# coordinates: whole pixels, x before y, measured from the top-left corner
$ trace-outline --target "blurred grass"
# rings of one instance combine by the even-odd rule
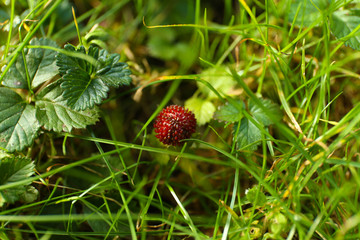
[[[22,203],[5,207],[0,212],[0,238],[5,239],[188,239],[355,239],[360,237],[359,194],[360,189],[359,166],[359,131],[360,111],[359,52],[344,46],[329,33],[328,25],[320,19],[306,28],[299,28],[287,22],[291,1],[227,1],[222,2],[180,1],[77,1],[73,5],[63,0],[46,21],[40,21],[59,1],[46,7],[46,1],[32,2],[33,11],[26,23],[30,30],[21,29],[21,38],[15,27],[10,38],[1,35],[2,66],[15,55],[7,57],[5,53],[20,53],[33,35],[50,37],[62,45],[69,41],[77,45],[76,31],[70,10],[74,6],[80,31],[86,42],[106,46],[108,51],[122,53],[122,60],[128,62],[133,72],[134,85],[126,91],[113,91],[108,102],[102,106],[103,120],[88,131],[76,131],[71,135],[45,135],[36,142],[30,153],[37,164],[39,175],[25,181],[35,182],[40,194],[38,201],[30,204]],[[234,96],[240,99],[251,99],[261,107],[260,96],[278,103],[284,113],[283,121],[275,123],[268,134],[263,128],[260,149],[253,153],[243,150],[236,150],[232,137],[232,130],[229,126],[215,121],[198,128],[198,133],[181,148],[166,148],[157,141],[152,131],[151,122],[162,107],[170,103],[181,104],[195,92],[203,70],[218,65],[230,66],[239,89]],[[27,2],[18,5],[13,0],[13,10],[1,3],[12,19],[26,15]],[[246,194],[246,189],[255,189],[255,198],[251,200]],[[274,235],[274,225],[280,225],[281,234]],[[279,224],[279,213],[287,220],[285,225]],[[221,98],[214,103],[222,104]]]

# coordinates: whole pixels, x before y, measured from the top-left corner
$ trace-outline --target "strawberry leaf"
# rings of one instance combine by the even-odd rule
[[[11,152],[16,150],[20,151],[25,147],[31,145],[37,133],[40,126],[35,116],[35,110],[34,106],[27,104],[18,94],[11,90],[7,88],[0,88],[0,147],[4,148]]]
[[[34,163],[30,159],[23,157],[8,156],[0,159],[0,185],[4,185],[24,180],[28,178],[34,174]],[[19,200],[32,201],[36,199],[37,195],[37,190],[33,188],[29,188],[28,184],[13,187],[4,189],[0,191],[0,207],[5,203],[13,203]]]
[[[264,108],[261,108],[257,105],[250,99],[248,104],[249,106],[249,110],[251,114],[257,121],[261,123],[265,126],[268,126],[281,119],[282,118],[282,114],[278,106],[270,101],[269,99],[263,99],[259,98],[260,102],[262,103]],[[263,111],[263,109],[267,109],[267,113]]]
[[[25,48],[24,50],[25,60],[29,76],[31,87],[33,89],[37,87],[43,83],[53,78],[58,72],[55,61],[56,52],[52,50],[48,49],[40,48]],[[24,61],[22,54],[20,54],[15,63],[11,66],[9,70],[5,76],[3,81],[3,85],[14,88],[29,89],[26,75],[26,71]],[[49,39],[44,38],[38,39],[36,38],[30,41],[30,46],[39,45],[57,47],[56,43]]]
[[[261,143],[260,140],[262,139],[261,132],[249,119],[245,118],[243,118],[240,123],[240,127],[238,131],[238,125],[239,123],[234,124],[233,130],[234,132],[234,137],[237,144],[237,150],[241,149],[242,150],[246,146],[246,150],[253,151],[257,149],[258,145],[262,144]]]
[[[66,74],[68,70],[75,69],[82,69],[87,70],[87,67],[88,63],[84,60],[80,58],[74,57],[59,53],[56,57],[56,64],[59,68],[59,72],[62,76]],[[68,44],[64,46],[64,50],[65,50],[71,53],[76,52],[74,53],[86,54],[86,49],[82,46],[77,49],[72,45]]]
[[[262,136],[260,129],[255,125],[247,118],[242,118],[241,123],[239,130],[237,130],[238,126],[238,122],[233,126],[235,136],[234,137],[237,144],[237,149],[243,149],[245,146],[247,150],[253,151],[256,150],[258,146],[261,142]],[[249,111],[253,118],[260,124],[266,127],[276,122],[281,120],[282,114],[278,106],[267,99],[263,99],[259,98],[260,102],[262,103],[262,108],[253,102],[250,98],[248,102]]]
[[[101,74],[98,74],[99,79],[100,79],[109,86],[116,87],[118,87],[122,85],[129,85],[131,82],[131,77],[128,76],[132,73],[131,72],[128,68],[127,70],[128,65],[125,63],[120,62],[111,66],[111,68],[107,71],[102,71]]]
[[[61,131],[70,132],[74,128],[84,128],[88,125],[93,124],[97,121],[99,117],[98,112],[95,108],[78,111],[72,109],[67,105],[65,100],[62,95],[63,91],[60,87],[58,81],[44,88],[38,95],[39,100],[36,101],[36,116],[40,123],[44,128],[48,130],[52,130],[56,132],[63,132]]]
[[[67,101],[67,105],[76,110],[83,110],[93,108],[95,104],[100,104],[103,99],[107,97],[107,93],[109,89],[99,78],[93,78],[86,72],[80,69],[70,69],[67,73],[63,78],[63,82],[60,87],[64,89],[63,96]]]
[[[69,44],[64,47],[69,53],[69,55],[63,54],[61,53],[56,56],[57,59],[56,63],[62,76],[62,81],[61,88],[64,88],[63,96],[66,100],[68,106],[75,110],[83,110],[93,108],[95,104],[100,104],[107,95],[110,86],[113,87],[118,87],[122,85],[129,85],[131,82],[130,71],[127,64],[122,62],[119,62],[120,56],[119,54],[110,54],[110,56],[106,50],[100,50],[96,47],[90,46],[87,52],[83,46],[76,48]],[[95,63],[76,56],[73,54],[86,54],[88,58],[95,59]]]
[[[131,72],[128,68],[128,67],[127,63],[119,62],[120,58],[120,54],[113,54],[109,55],[107,51],[103,49],[101,51],[100,49],[98,60],[100,64],[100,66],[96,73],[97,76],[105,83],[110,86],[114,87],[118,87],[122,85],[129,85],[131,82],[131,78],[130,76]]]
[[[216,111],[214,116],[217,120],[221,121],[230,122],[237,122],[241,120],[243,116],[242,111],[244,103],[240,100],[232,100],[232,99],[224,105],[222,106],[220,106],[219,110]]]

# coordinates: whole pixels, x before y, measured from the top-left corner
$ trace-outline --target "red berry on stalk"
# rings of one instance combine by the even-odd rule
[[[175,105],[170,105],[161,111],[157,117],[154,124],[155,131],[157,134],[156,136],[162,143],[175,146],[180,144],[180,140],[186,139],[191,137],[191,135],[195,132],[196,128],[196,122],[195,115],[189,110],[181,106]]]

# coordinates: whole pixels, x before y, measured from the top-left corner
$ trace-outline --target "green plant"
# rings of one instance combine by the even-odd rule
[[[360,185],[359,130],[360,116],[358,32],[360,4],[356,1],[337,0],[219,1],[153,1],[105,0],[53,1],[11,0],[0,3],[5,11],[0,11],[0,29],[7,33],[0,36],[2,60],[1,82],[0,95],[1,136],[7,136],[6,128],[13,132],[10,146],[3,137],[2,149],[13,147],[13,151],[0,152],[0,239],[7,239],[200,239],[224,240],[229,239],[358,239],[360,235],[359,194]],[[156,117],[168,105],[183,105],[195,114],[197,125],[196,134],[179,147],[165,147],[156,137],[159,126],[168,131],[171,120],[157,122]],[[115,89],[129,84],[127,61],[132,72],[132,84],[125,88]],[[16,132],[27,137],[16,143]],[[66,44],[80,42],[78,46]]]
[[[24,54],[20,55],[15,63],[11,65],[2,82],[5,87],[0,88],[1,94],[0,123],[1,129],[0,133],[1,139],[0,147],[10,151],[20,151],[31,145],[41,128],[56,132],[69,132],[74,128],[84,128],[88,125],[93,124],[98,120],[99,115],[95,105],[100,103],[106,98],[110,87],[118,87],[122,85],[129,85],[131,81],[130,72],[126,63],[119,62],[119,54],[110,54],[105,50],[90,46],[88,50],[81,46],[65,45],[64,50],[57,54],[57,46],[55,42],[45,38],[31,40],[29,47],[24,49]],[[23,89],[22,96],[12,89]],[[53,80],[59,73],[61,77]]]
[[[289,21],[299,26],[304,27],[317,26],[321,24],[324,20],[324,18],[328,18],[331,20],[326,24],[330,25],[330,31],[334,34],[336,38],[343,42],[345,46],[349,46],[356,50],[360,50],[360,41],[357,36],[357,32],[360,28],[358,24],[360,20],[360,15],[359,13],[360,9],[356,8],[347,9],[343,9],[346,3],[339,1],[330,1],[318,0],[314,1],[308,0],[297,0],[291,3],[289,17]]]
[[[0,89],[0,147],[9,152],[21,151],[30,146],[38,135],[44,131],[63,132],[71,132],[73,128],[84,128],[88,125],[94,124],[99,118],[99,111],[96,105],[101,104],[107,97],[110,87],[125,86],[131,84],[130,71],[126,63],[119,62],[120,54],[110,54],[105,50],[92,46],[87,49],[82,46],[65,45],[64,50],[59,49],[54,41],[44,38],[39,39],[34,38],[29,45],[11,66],[7,66],[8,72],[4,72],[3,85]]]

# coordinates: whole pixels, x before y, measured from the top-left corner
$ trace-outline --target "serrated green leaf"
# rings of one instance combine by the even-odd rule
[[[19,151],[25,147],[31,145],[37,133],[40,126],[35,116],[35,110],[34,106],[28,104],[16,93],[10,89],[6,88],[0,88],[0,147],[4,148],[11,152],[16,150]]]
[[[40,48],[25,48],[24,50],[26,63],[29,75],[29,79],[31,84],[31,88],[33,89],[37,87],[43,83],[53,78],[58,72],[56,65],[55,58],[56,52],[52,50],[48,49]],[[3,81],[3,85],[14,88],[28,89],[28,85],[26,75],[24,60],[21,54],[20,54],[15,63],[11,66],[9,70],[5,76]],[[30,45],[41,45],[48,46],[57,47],[56,43],[49,39],[44,38],[36,39],[36,38],[30,41]]]
[[[61,87],[64,89],[63,96],[67,101],[67,105],[76,110],[83,110],[93,108],[95,104],[99,104],[107,97],[107,93],[110,89],[98,78],[91,78],[89,74],[82,70],[76,69],[70,69],[63,77],[63,81]]]
[[[194,113],[198,125],[200,126],[205,124],[211,120],[216,109],[212,102],[208,100],[204,100],[199,98],[192,97],[185,102],[185,107]]]
[[[105,49],[101,49],[98,54],[97,60],[100,62],[101,66],[101,68],[103,68],[107,66],[111,66],[119,62],[120,58],[120,55],[115,53],[113,54],[109,54]],[[93,47],[93,49],[99,49],[94,47]]]
[[[114,87],[118,87],[122,85],[126,86],[130,84],[132,80],[130,76],[131,72],[128,68],[128,65],[125,63],[117,63],[113,65],[112,65],[110,69],[109,70],[105,72],[100,72],[102,73],[97,76],[105,83],[110,86]]]
[[[351,11],[347,10],[339,11],[337,11],[332,14],[331,23],[330,27],[332,32],[335,36],[337,39],[345,38],[360,25],[360,13],[359,9],[352,9]],[[355,35],[347,39],[344,44],[345,45],[357,50],[360,50],[360,36],[358,31]]]
[[[109,86],[116,87],[122,86],[126,86],[130,84],[132,80],[130,76],[131,72],[127,64],[123,62],[119,62],[120,58],[120,54],[108,54],[107,50],[102,49],[99,53],[98,60],[100,62],[100,66],[96,72],[96,76],[100,78],[103,82]]]
[[[70,52],[86,54],[97,61],[95,65],[82,59],[64,54],[59,54],[56,56],[60,74],[62,75],[62,82],[61,86],[64,90],[63,97],[67,100],[67,104],[74,110],[83,110],[91,108],[96,104],[100,104],[107,95],[108,90],[109,92],[109,86],[116,87],[123,85],[129,85],[131,82],[130,71],[126,63],[119,62],[120,56],[119,54],[110,54],[110,56],[106,50],[100,50],[96,47],[90,46],[87,52],[83,46],[76,48],[71,45],[66,45],[64,49]]]
[[[63,132],[61,131],[70,132],[74,128],[84,128],[88,125],[95,124],[99,117],[98,112],[96,108],[88,109],[81,111],[77,111],[72,109],[67,105],[65,100],[62,95],[63,91],[59,85],[57,81],[42,90],[38,95],[38,99],[36,102],[36,116],[39,122],[44,128],[48,130],[52,130],[56,132]]]
[[[265,108],[271,116],[269,116],[265,113],[263,109],[258,106],[250,99],[248,104],[249,106],[249,110],[251,114],[257,121],[261,123],[265,126],[268,126],[278,121],[282,118],[282,114],[279,107],[268,99],[261,99],[262,98],[259,99]]]
[[[16,157],[6,157],[0,160],[0,185],[4,185],[24,180],[28,178],[34,174],[34,169],[35,167],[33,163],[30,159],[22,157]],[[28,184],[22,185],[16,187],[8,188],[4,190],[0,191],[0,193],[2,200],[0,203],[0,207],[4,202],[13,203],[21,198],[26,193]]]
[[[235,135],[237,133],[238,123],[234,124],[233,131],[234,133],[234,137],[237,144],[237,149],[242,149],[246,146],[249,146],[244,150],[255,151],[259,145],[261,144],[260,140],[262,139],[261,131],[250,121],[246,118],[241,119],[241,124],[237,135]],[[250,146],[247,145],[253,144]]]
[[[59,72],[62,76],[66,74],[68,70],[75,69],[79,69],[88,70],[87,66],[88,64],[87,62],[80,58],[69,56],[65,54],[60,53],[56,55],[56,64],[58,67]],[[86,49],[82,46],[77,49],[72,45],[68,44],[64,46],[64,50],[65,50],[71,53],[74,52],[79,53],[86,54]]]
[[[228,102],[224,105],[219,108],[220,109],[216,111],[214,116],[217,120],[221,121],[230,122],[236,122],[241,120],[243,116],[242,112],[243,106],[244,103],[240,100],[233,100],[233,102]]]

